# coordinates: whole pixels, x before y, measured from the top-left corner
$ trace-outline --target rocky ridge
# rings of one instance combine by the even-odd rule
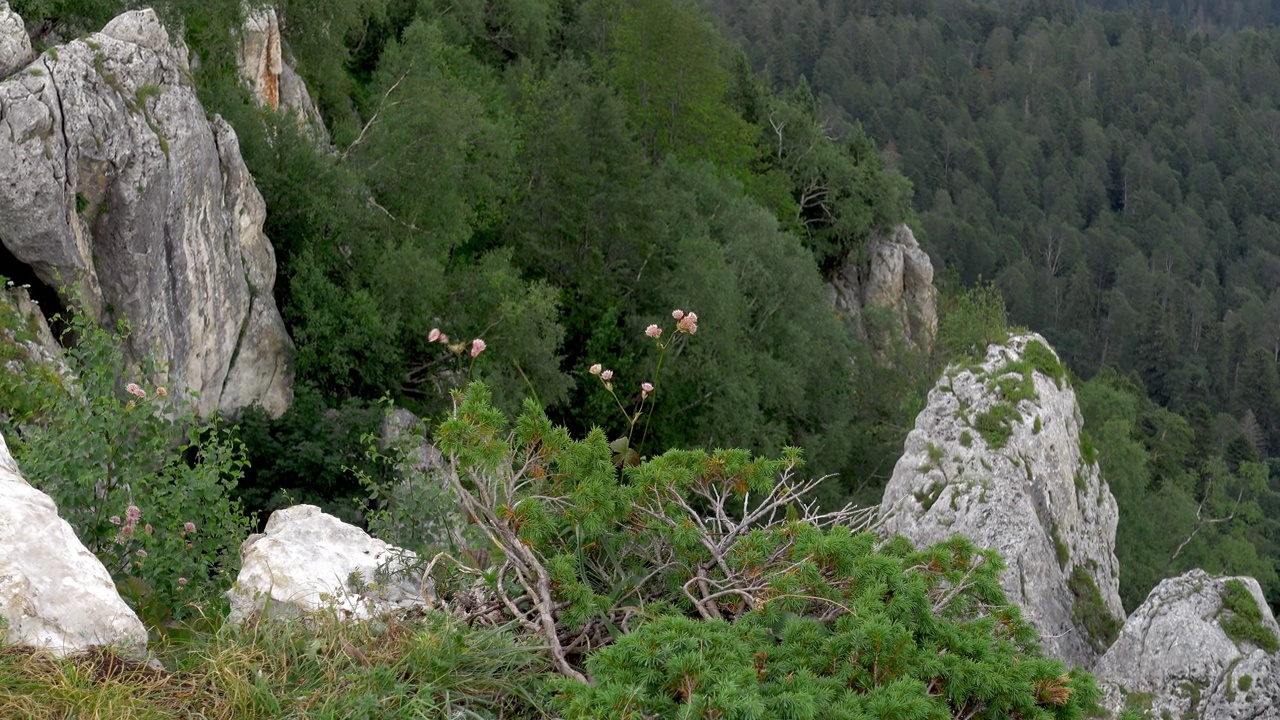
[[[32,47],[21,17],[11,9],[6,0],[0,0],[0,80],[33,61]]]
[[[233,129],[218,116],[209,121],[193,87],[185,47],[171,38],[152,10],[145,10],[121,14],[98,33],[48,50],[0,83],[0,244],[70,305],[75,301],[67,284],[78,280],[80,303],[93,319],[107,325],[123,319],[131,324],[128,353],[135,361],[149,354],[168,369],[168,386],[198,393],[198,411],[234,414],[256,402],[275,416],[285,411],[292,398],[291,343],[273,299],[275,253],[261,230],[266,208],[245,167]],[[13,14],[0,11],[0,30],[9,36],[5,19]]]
[[[991,345],[984,360],[972,367],[951,367],[929,394],[927,407],[920,413],[882,498],[882,517],[887,532],[903,534],[918,545],[926,545],[960,533],[980,546],[998,549],[1007,564],[1001,582],[1010,600],[1022,606],[1025,616],[1038,630],[1048,653],[1088,669],[1109,645],[1125,616],[1119,595],[1119,568],[1114,552],[1118,512],[1115,500],[1100,477],[1097,464],[1085,458],[1081,443],[1081,414],[1061,363],[1042,337],[1032,334],[1011,337],[1005,345]]]

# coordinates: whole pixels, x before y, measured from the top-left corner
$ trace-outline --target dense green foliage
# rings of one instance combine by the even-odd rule
[[[753,0],[746,3],[707,2],[729,34],[742,40],[750,61],[781,87],[807,82],[836,130],[859,126],[881,141],[912,184],[922,243],[966,284],[985,278],[998,288],[1013,321],[1045,334],[1075,373],[1095,380],[1084,399],[1089,454],[1097,450],[1122,514],[1118,544],[1126,606],[1133,607],[1160,578],[1196,565],[1258,575],[1272,603],[1280,602],[1275,576],[1277,463],[1252,464],[1280,453],[1280,386],[1277,379],[1277,330],[1280,326],[1280,188],[1276,184],[1280,147],[1275,99],[1280,96],[1280,31],[1265,26],[1273,10],[1243,2],[1221,7],[1179,2],[987,3],[970,0],[925,0],[903,3]],[[1005,429],[1001,417],[984,417],[983,432],[999,443]],[[957,345],[944,321],[940,344]],[[1158,527],[1150,508],[1162,508]]]
[[[1183,418],[1147,399],[1138,381],[1107,371],[1076,389],[1102,472],[1120,508],[1116,551],[1121,570],[1121,595],[1126,608],[1134,609],[1160,580],[1200,566],[1210,572],[1249,575],[1258,579],[1271,603],[1280,597],[1276,547],[1280,539],[1280,495],[1268,484],[1265,465],[1237,458],[1233,461],[1212,455],[1209,430],[1192,426]]]
[[[599,425],[615,438],[623,432],[610,397],[585,374],[591,363],[608,363],[629,399],[655,377],[656,359],[642,331],[677,307],[697,311],[705,318],[699,343],[681,351],[682,372],[662,377],[658,410],[647,421],[647,447],[740,446],[767,453],[803,443],[816,471],[842,471],[850,489],[871,472],[886,475],[931,374],[903,348],[901,366],[857,369],[877,351],[854,338],[826,304],[820,271],[856,255],[868,233],[904,219],[911,190],[859,132],[838,143],[823,133],[816,103],[803,92],[779,96],[765,89],[695,7],[680,0],[646,0],[629,3],[472,3],[463,10],[423,2],[366,2],[330,27],[327,53],[345,60],[298,66],[318,93],[336,152],[326,153],[289,118],[265,117],[236,90],[234,77],[210,74],[200,88],[208,103],[235,123],[247,162],[268,204],[267,230],[279,258],[278,300],[298,349],[299,379],[336,408],[345,396],[372,400],[385,394],[431,418],[447,409],[447,391],[470,378],[485,380],[501,407],[511,410],[533,395],[559,420],[580,431]],[[329,431],[315,411],[285,419],[292,429],[268,429],[249,436],[251,453],[262,458]],[[258,509],[278,487],[308,483],[305,473],[286,479],[276,470],[246,478]],[[291,14],[311,10],[282,6],[285,39],[314,44]],[[355,446],[339,442],[321,462],[332,469],[347,464]],[[430,341],[434,327],[459,344],[483,338],[485,353],[469,358],[465,345]],[[886,380],[905,392],[885,393]],[[858,409],[882,410],[874,420]]]
[[[154,382],[155,367],[131,368],[133,382],[125,383],[118,374],[125,368],[117,337],[78,315],[69,322],[64,369],[22,357],[19,374],[0,373],[0,429],[25,477],[36,487],[49,494],[86,547],[100,559],[139,612],[152,626],[199,611],[195,603],[211,601],[228,587],[238,564],[238,547],[248,530],[248,520],[231,496],[246,464],[242,447],[218,421],[198,422],[191,407]]]
[[[1153,22],[1150,14],[1076,9],[1073,4],[1014,2],[1001,6],[970,0],[931,0],[892,4],[757,0],[743,4],[710,2],[732,35],[743,38],[753,65],[767,68],[782,87],[807,77],[837,129],[856,122],[891,148],[902,171],[913,183],[923,242],[967,283],[986,277],[1000,286],[1014,321],[1044,333],[1074,371],[1087,377],[1107,365],[1138,372],[1152,398],[1180,413],[1200,403],[1235,420],[1260,458],[1280,450],[1280,388],[1276,376],[1280,299],[1280,186],[1276,186],[1280,120],[1274,105],[1280,94],[1280,32],[1273,28],[1241,31]],[[1220,450],[1235,434],[1225,428],[1214,442]],[[1197,5],[1173,3],[1180,18]],[[1265,13],[1243,10],[1260,27]]]
[[[436,435],[450,462],[445,474],[478,526],[495,563],[487,581],[508,618],[544,641],[566,677],[555,682],[555,705],[563,717],[909,718],[998,717],[1079,718],[1098,698],[1092,680],[1040,655],[1034,630],[1007,601],[998,581],[1003,564],[993,551],[981,551],[961,537],[919,551],[901,537],[887,540],[865,531],[866,511],[817,512],[803,500],[812,484],[797,477],[798,451],[790,449],[779,462],[740,451],[670,451],[619,470],[611,461],[612,450],[599,430],[576,442],[532,403],[510,428],[483,385],[472,385]],[[474,587],[471,570],[461,575],[462,587]],[[435,590],[448,595],[442,575]]]

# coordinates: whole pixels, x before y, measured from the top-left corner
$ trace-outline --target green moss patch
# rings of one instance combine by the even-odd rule
[[[1095,581],[1083,567],[1078,566],[1073,569],[1068,584],[1074,598],[1073,614],[1078,624],[1084,628],[1088,640],[1094,649],[1100,652],[1105,651],[1115,640],[1121,630],[1121,622],[1113,616],[1104,603]]]
[[[1221,594],[1222,606],[1220,617],[1220,624],[1229,637],[1236,643],[1247,642],[1269,653],[1273,653],[1280,649],[1280,641],[1273,632],[1262,623],[1262,615],[1256,600],[1242,581],[1237,579],[1227,580]]]
[[[1012,427],[1014,421],[1022,418],[1014,406],[1007,402],[1002,402],[981,413],[974,419],[973,426],[992,449],[997,450],[1004,448],[1012,434]]]

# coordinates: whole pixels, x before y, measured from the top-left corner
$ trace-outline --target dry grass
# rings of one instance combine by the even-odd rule
[[[333,618],[250,623],[242,627],[229,626],[154,650],[165,667],[157,667],[106,648],[62,659],[44,651],[8,647],[0,650],[0,718],[7,720],[171,720],[265,720],[279,718],[447,718],[464,709],[485,714],[471,717],[540,717],[535,696],[538,679],[546,670],[536,649],[517,645],[507,633],[493,630],[472,630],[445,616],[435,614],[415,619],[342,624]]]

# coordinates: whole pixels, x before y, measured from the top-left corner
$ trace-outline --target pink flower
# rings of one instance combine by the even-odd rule
[[[165,387],[161,386],[157,386],[155,390],[156,396],[163,397],[167,396],[167,391]]]
[[[428,338],[429,342],[436,342],[439,338],[441,334],[439,328],[432,328],[429,333]]]
[[[139,398],[146,398],[146,393],[137,383],[129,383],[126,387],[127,392]]]
[[[114,515],[109,518],[109,522],[114,525],[120,525],[121,521],[120,516]]]
[[[601,375],[603,369],[601,364],[598,363],[591,365],[589,370],[590,374],[598,376]]]
[[[684,315],[683,311],[679,309],[675,309],[672,313],[673,318],[678,321],[682,319]]]
[[[121,530],[121,534],[125,536],[132,536],[134,531],[134,525],[125,525]]]
[[[442,344],[449,344],[449,338],[445,333],[441,332],[438,337],[438,341]]]
[[[690,312],[678,321],[677,326],[677,331],[690,334],[695,334],[698,328],[697,324],[698,320],[696,313]]]
[[[642,395],[642,399],[646,398],[654,389],[653,383],[646,382],[641,385]]]
[[[194,533],[196,530],[196,526],[191,522],[189,521],[184,524],[184,531],[190,533]]]
[[[141,511],[136,505],[130,504],[126,510],[126,519],[129,525],[132,525],[137,523],[141,516]]]
[[[600,375],[601,379],[606,382],[610,381],[613,376],[613,370],[604,370]]]
[[[186,586],[188,582],[187,578],[183,577],[179,577],[177,582],[181,586]]]
[[[144,549],[138,549],[136,552],[137,556],[141,558],[145,558],[149,555],[148,554]]]
[[[149,523],[144,526],[144,531],[148,534],[152,534],[153,532],[153,526]]]
[[[648,337],[655,338],[660,338],[663,332],[663,331],[659,326],[655,324],[651,324],[646,328],[645,333]]]
[[[477,338],[472,341],[470,354],[473,359],[483,352],[486,348],[486,343],[481,339]]]

